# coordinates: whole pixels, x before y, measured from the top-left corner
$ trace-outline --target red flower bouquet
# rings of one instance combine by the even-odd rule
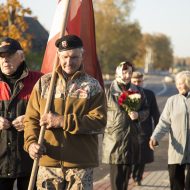
[[[141,100],[141,94],[137,91],[136,91],[129,90],[127,91],[122,92],[118,98],[118,104],[124,108],[128,113],[132,111],[136,111],[140,108]]]

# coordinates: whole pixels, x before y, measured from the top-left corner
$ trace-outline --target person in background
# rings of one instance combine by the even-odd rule
[[[60,63],[56,69],[57,77],[53,99],[49,113],[44,114],[44,111],[51,78],[51,73],[44,75],[37,83],[34,88],[28,104],[24,123],[25,125],[24,133],[25,141],[24,148],[32,158],[41,157],[39,163],[39,168],[37,176],[37,186],[38,190],[42,190],[45,189],[50,190],[54,189],[59,190],[77,190],[81,189],[86,190],[93,190],[93,168],[98,166],[99,159],[98,156],[98,134],[103,133],[107,120],[106,101],[104,91],[97,80],[86,73],[85,72],[83,66],[83,54],[84,52],[82,40],[77,36],[73,35],[67,35],[58,39],[55,44],[58,49],[57,50],[58,58]],[[46,126],[43,146],[41,146],[37,143],[41,126]]]
[[[16,179],[17,181],[17,190],[27,190],[28,184],[30,177],[32,165],[32,160],[24,150],[23,148],[24,142],[24,126],[23,122],[25,115],[26,107],[33,87],[36,82],[40,77],[41,73],[37,72],[29,71],[26,65],[24,53],[22,48],[19,42],[13,38],[7,37],[2,37],[0,40],[0,190],[13,190],[13,186]]]
[[[131,166],[138,161],[139,152],[138,135],[138,125],[139,121],[143,121],[147,118],[149,113],[145,97],[142,89],[132,84],[131,83],[131,79],[134,68],[132,63],[129,61],[124,61],[117,66],[116,71],[115,80],[111,84],[111,85],[106,92],[107,102],[107,112],[108,110],[107,119],[107,125],[104,134],[103,138],[102,151],[102,162],[110,165],[110,170],[111,190],[126,190],[128,187],[129,176],[131,172]],[[137,93],[141,95],[141,99],[138,110],[127,111],[120,105],[118,101],[123,93],[130,94]]]
[[[143,89],[144,93],[146,97],[149,109],[149,115],[147,118],[147,119],[140,123],[141,127],[141,131],[139,135],[140,151],[140,158],[139,163],[135,164],[132,169],[132,177],[135,182],[136,185],[141,185],[141,180],[142,180],[145,167],[146,162],[147,163],[150,163],[154,161],[154,157],[153,152],[150,148],[149,145],[149,141],[150,137],[152,134],[153,130],[157,124],[159,120],[160,114],[156,99],[154,92],[148,89],[144,88]],[[134,71],[132,75],[131,82],[133,84],[140,87],[143,87],[143,73],[136,71]]]
[[[179,93],[168,98],[163,111],[160,117],[159,122],[154,130],[149,143],[151,149],[154,150],[155,145],[157,144],[166,133],[169,133],[168,161],[168,167],[170,183],[171,190],[189,190],[190,188],[190,129],[190,71],[180,71],[176,76],[175,80],[177,89]]]

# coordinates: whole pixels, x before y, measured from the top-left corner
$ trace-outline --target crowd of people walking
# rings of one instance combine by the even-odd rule
[[[83,64],[84,46],[82,41],[77,35],[65,35],[57,40],[55,44],[59,63],[55,71],[57,76],[53,91],[53,96],[49,112],[45,114],[45,110],[51,81],[52,73],[44,74],[28,70],[23,49],[18,41],[8,37],[0,38],[0,165],[0,189],[13,190],[14,181],[17,181],[17,190],[26,190],[28,186],[32,167],[32,160],[39,159],[39,167],[34,189],[41,190],[93,190],[93,169],[99,165],[99,150],[98,135],[103,134],[101,162],[109,165],[111,190],[127,190],[129,179],[133,179],[136,185],[141,185],[146,164],[154,161],[154,149],[164,135],[169,133],[168,164],[168,168],[171,190],[190,190],[190,71],[182,71],[176,75],[175,85],[179,93],[168,98],[161,116],[154,92],[143,87],[143,73],[136,71],[132,62],[128,60],[120,63],[116,66],[115,77],[108,88],[103,89],[97,80],[86,73]],[[40,132],[42,126],[46,127],[43,144],[38,143]]]

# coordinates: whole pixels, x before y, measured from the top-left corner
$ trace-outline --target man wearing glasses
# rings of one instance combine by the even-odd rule
[[[17,189],[22,190],[27,189],[31,171],[32,164],[32,160],[24,150],[23,147],[23,143],[24,139],[23,134],[24,127],[23,122],[25,116],[25,112],[28,100],[31,92],[34,85],[41,75],[41,73],[29,71],[27,67],[25,62],[25,58],[23,50],[19,42],[14,39],[8,37],[0,38],[0,189],[8,190],[12,190],[15,180],[17,180]]]

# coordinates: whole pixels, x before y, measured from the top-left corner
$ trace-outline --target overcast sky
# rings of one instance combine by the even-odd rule
[[[168,36],[171,40],[173,47],[175,56],[190,57],[190,24],[189,26],[190,20],[190,0],[134,0],[133,9],[131,13],[131,21],[137,20],[142,28],[142,32],[151,33],[151,34],[158,33],[162,33]],[[37,16],[42,25],[49,31],[51,27],[52,22],[56,6],[56,0],[20,0],[24,7],[30,7],[33,13],[33,16]],[[1,3],[6,1],[4,0],[0,0]]]

